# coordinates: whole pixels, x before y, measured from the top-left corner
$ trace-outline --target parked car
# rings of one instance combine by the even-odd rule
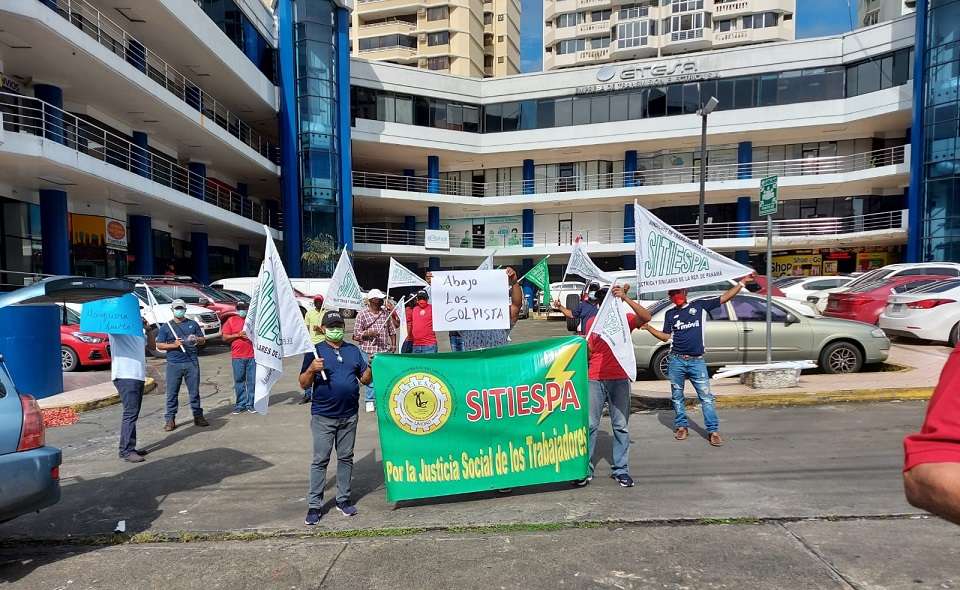
[[[782,298],[775,298],[771,309],[773,342],[772,356],[774,361],[816,360],[824,372],[834,374],[859,372],[864,365],[883,362],[888,358],[890,342],[882,330],[862,323],[791,312],[796,303]],[[766,297],[741,293],[719,308],[711,312],[705,330],[706,351],[705,360],[708,366],[713,367],[735,364],[763,363],[766,359]],[[637,330],[632,333],[638,368],[648,370],[658,379],[666,379],[669,344],[661,342],[646,331]],[[675,307],[668,299],[655,303],[651,308],[653,326],[662,329],[666,314]],[[713,296],[719,296],[722,292],[696,293],[691,301]]]
[[[565,305],[568,300],[568,295],[574,295],[578,298],[583,294],[587,287],[586,283],[579,281],[567,281],[563,282],[551,283],[550,287],[552,300],[559,301]],[[543,300],[543,295],[541,292],[539,302],[542,309],[547,309],[548,319],[563,318],[563,313],[553,310],[552,306]]]
[[[155,338],[159,329],[159,324],[173,321],[173,313],[170,305],[174,299],[144,283],[138,283],[133,291],[139,300],[141,315],[147,322],[147,353],[155,357],[162,358],[166,357],[166,352],[157,350]],[[187,303],[186,317],[195,321],[199,324],[208,342],[220,338],[222,325],[216,313],[204,307],[194,305]]]
[[[161,293],[172,300],[181,299],[188,304],[202,307],[214,312],[222,324],[230,317],[236,314],[236,302],[217,291],[201,284],[177,280],[149,279],[144,281],[155,293]]]
[[[84,333],[80,331],[80,304],[67,303],[60,306],[61,318],[60,334],[62,371],[67,372],[73,372],[82,367],[93,366],[110,366],[111,360],[108,335],[99,333]]]
[[[915,338],[940,342],[946,342],[954,348],[960,341],[960,279],[948,279],[923,285],[889,297],[884,311],[880,314],[879,325],[888,335]]]
[[[901,275],[890,278],[886,278],[864,283],[840,293],[834,293],[830,294],[824,315],[837,318],[859,321],[870,324],[877,324],[880,314],[886,306],[888,298],[892,295],[902,293],[914,288],[940,281],[947,277],[935,275]]]
[[[808,277],[790,277],[790,280],[784,282],[774,281],[774,285],[782,291],[787,298],[803,302],[807,302],[809,296],[822,291],[842,287],[855,280],[853,277],[835,276],[812,276]]]
[[[291,279],[291,284],[302,315],[308,310],[313,308],[313,298],[317,295],[325,296],[330,279]],[[215,289],[237,291],[252,297],[257,284],[257,277],[238,277],[221,279],[210,284]],[[344,309],[340,313],[346,318],[355,317],[357,311]],[[309,291],[301,290],[297,285],[310,287]],[[363,291],[364,299],[367,292]]]
[[[948,277],[960,277],[960,263],[941,262],[939,263],[899,263],[889,265],[860,274],[854,273],[855,279],[844,286],[826,290],[808,296],[807,301],[816,307],[821,313],[825,311],[829,296],[834,293],[840,293],[867,283],[886,278],[892,278],[897,276],[920,275],[940,275]]]
[[[57,503],[61,497],[60,481],[61,449],[45,445],[45,429],[40,408],[34,398],[18,390],[8,370],[5,360],[0,355],[0,523],[26,513],[38,511]],[[106,297],[116,297],[132,291],[133,283],[120,279],[94,279],[82,277],[52,277],[12,292],[0,294],[0,307],[24,303],[80,303]]]
[[[241,301],[249,304],[251,300],[251,296],[250,296],[245,293],[238,291],[222,289],[219,289],[220,292],[232,298],[237,301]]]

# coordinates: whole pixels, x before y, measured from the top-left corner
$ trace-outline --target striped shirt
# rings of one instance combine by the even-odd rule
[[[392,342],[395,331],[395,327],[390,319],[392,315],[383,307],[377,314],[367,307],[358,313],[355,323],[353,338],[361,350],[369,355],[393,350]],[[371,329],[377,333],[370,337],[360,336],[365,332]]]

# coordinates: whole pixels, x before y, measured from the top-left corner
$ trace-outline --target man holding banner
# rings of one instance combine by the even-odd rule
[[[628,466],[630,439],[628,425],[631,403],[630,383],[636,379],[636,361],[630,332],[650,321],[651,313],[628,295],[629,286],[614,285],[611,289],[604,288],[597,292],[597,299],[601,306],[597,314],[585,322],[588,335],[588,369],[590,398],[589,453],[591,458],[590,474],[577,485],[584,486],[592,480],[595,464],[593,457],[597,434],[604,404],[608,406],[614,440],[611,464],[612,471],[611,476],[622,487],[634,487],[634,482],[630,475]],[[633,311],[625,315],[621,307],[621,300]]]

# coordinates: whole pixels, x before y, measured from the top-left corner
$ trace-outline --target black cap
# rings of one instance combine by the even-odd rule
[[[344,327],[345,323],[343,317],[339,312],[335,311],[328,311],[324,316],[321,323],[324,328],[335,327]]]
[[[238,301],[236,305],[236,309],[239,311],[240,310],[246,310],[249,308],[249,304],[245,301]]]
[[[425,290],[421,290],[416,293],[415,299],[429,299],[429,296]]]

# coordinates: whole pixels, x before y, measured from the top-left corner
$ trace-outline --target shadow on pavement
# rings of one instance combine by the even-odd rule
[[[666,428],[673,432],[675,431],[674,422],[674,415],[673,411],[657,411],[657,420]],[[704,428],[693,420],[691,418],[688,410],[688,416],[689,430],[698,434],[704,439],[708,439],[708,433]]]
[[[116,474],[96,479],[77,478],[74,482],[63,486],[61,503],[34,515],[26,515],[0,526],[0,535],[14,541],[19,537],[79,537],[112,533],[120,520],[126,520],[126,533],[131,534],[147,531],[164,512],[163,503],[172,494],[218,484],[227,478],[266,469],[273,465],[254,456],[228,448],[214,448],[146,462]],[[0,578],[9,581],[19,579],[44,564],[70,555],[97,549],[92,545],[76,545],[69,553],[37,551],[37,556],[30,555],[29,545],[25,544],[13,551],[0,551]]]

